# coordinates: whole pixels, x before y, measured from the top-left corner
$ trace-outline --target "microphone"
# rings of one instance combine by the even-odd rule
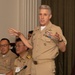
[[[27,68],[27,65],[26,65],[20,70],[25,69]]]
[[[14,74],[16,75],[24,69],[28,68],[27,67],[27,65],[24,66],[17,72]]]

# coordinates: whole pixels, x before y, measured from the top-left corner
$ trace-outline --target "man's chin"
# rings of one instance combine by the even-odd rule
[[[7,53],[2,53],[0,54],[5,55]]]
[[[40,24],[41,26],[45,26],[45,24]]]

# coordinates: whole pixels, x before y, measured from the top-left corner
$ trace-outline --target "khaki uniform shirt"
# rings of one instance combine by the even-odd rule
[[[37,61],[37,60],[42,59],[54,59],[59,53],[57,43],[50,38],[49,38],[45,36],[47,31],[50,31],[54,34],[57,32],[62,38],[65,44],[67,43],[65,37],[63,35],[62,31],[60,27],[55,25],[50,22],[49,23],[41,32],[41,27],[39,26],[35,29],[31,38],[30,43],[32,44],[33,48],[32,52],[33,50],[32,55],[33,59]]]
[[[10,49],[9,51],[6,55],[2,55],[0,52],[0,74],[5,74],[9,72],[9,71],[13,69],[14,61],[17,56],[12,52],[11,51]]]
[[[17,75],[28,75],[31,74],[31,62],[32,62],[31,55],[27,51],[23,57],[21,57],[20,56],[15,61],[14,63],[15,72],[19,68],[21,71],[18,72]],[[22,67],[27,66],[25,69]],[[16,72],[15,73],[16,73]]]
[[[39,26],[35,29],[32,36],[30,40],[31,45],[33,46],[32,55],[33,60],[32,69],[31,75],[55,75],[55,64],[54,60],[57,56],[59,53],[59,49],[57,45],[58,42],[56,40],[52,40],[52,39],[46,36],[46,32],[52,32],[50,33],[55,34],[57,32],[62,38],[65,44],[67,43],[65,38],[62,33],[62,31],[60,27],[55,25],[50,22],[48,23],[50,24],[46,25],[46,26],[42,31],[40,26]]]

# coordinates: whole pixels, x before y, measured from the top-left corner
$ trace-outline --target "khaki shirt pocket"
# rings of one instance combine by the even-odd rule
[[[44,41],[49,42],[53,41],[49,38],[50,37],[45,36],[44,35],[41,39]]]

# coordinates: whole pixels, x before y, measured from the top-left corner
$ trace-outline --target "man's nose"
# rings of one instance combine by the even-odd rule
[[[42,14],[41,18],[43,19],[44,17]]]

